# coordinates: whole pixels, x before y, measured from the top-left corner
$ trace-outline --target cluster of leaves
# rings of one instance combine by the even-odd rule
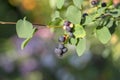
[[[70,38],[68,37],[67,36],[68,40],[66,40],[64,44],[71,44],[76,46],[76,51],[79,56],[81,56],[84,52],[86,48],[86,41],[87,33],[86,28],[91,25],[94,27],[91,27],[91,32],[88,33],[93,33],[90,35],[94,35],[101,43],[105,44],[111,39],[111,35],[115,30],[115,28],[119,25],[120,21],[120,12],[119,8],[117,8],[111,4],[111,6],[109,3],[109,5],[105,3],[99,2],[98,3],[94,5],[93,2],[91,2],[93,6],[93,7],[90,8],[95,10],[91,12],[84,13],[84,9],[82,8],[82,4],[84,0],[73,0],[73,4],[71,4],[64,7],[68,7],[65,10],[65,14],[64,18],[63,15],[61,18],[62,12],[61,10],[64,6],[65,0],[57,0],[57,10],[56,10],[53,18],[49,25],[50,26],[54,26],[51,28],[56,28],[56,26],[60,26],[60,28],[61,28],[65,27],[63,25],[65,21],[68,21],[72,23],[73,25],[73,32],[74,37]],[[36,28],[33,28],[33,27],[32,23],[28,22],[25,17],[23,20],[19,20],[16,25],[17,33],[20,38],[26,38],[26,39],[23,43],[21,47],[23,49],[28,41],[32,38],[33,35],[36,30]],[[64,30],[63,28],[64,34],[65,35],[70,35]]]

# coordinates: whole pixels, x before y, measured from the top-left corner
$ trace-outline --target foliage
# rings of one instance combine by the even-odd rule
[[[86,32],[85,28],[92,24],[95,26],[90,33],[94,33],[92,34],[90,35],[94,35],[95,34],[96,37],[101,43],[106,44],[111,38],[112,33],[114,32],[113,29],[113,28],[117,27],[120,19],[120,12],[119,8],[117,8],[111,4],[112,5],[106,5],[106,3],[101,3],[100,1],[97,5],[90,8],[91,9],[95,8],[96,9],[92,12],[86,13],[88,15],[85,15],[84,11],[85,11],[82,7],[83,5],[81,4],[85,1],[81,0],[73,0],[73,4],[72,5],[70,4],[66,6],[67,8],[65,10],[65,16],[61,16],[62,12],[60,11],[64,6],[64,0],[57,0],[57,8],[60,10],[55,11],[54,17],[50,23],[49,28],[56,28],[56,26],[60,26],[62,29],[64,25],[65,20],[71,22],[73,28],[73,32],[74,38],[68,38],[70,37],[68,33],[63,29],[64,33],[64,35],[67,35],[66,40],[66,41],[62,43],[67,44],[67,43],[71,44],[75,44],[76,48],[76,50],[79,56],[80,56],[84,53],[85,49],[86,38],[87,38]],[[18,36],[21,38],[27,38],[27,39],[24,43],[23,41],[22,48],[24,48],[26,44],[31,37],[32,37],[34,32],[35,32],[35,28],[33,28],[32,23],[29,22],[25,20],[25,17],[23,20],[19,20],[17,23],[16,27]],[[78,44],[76,44],[76,39],[77,41]],[[71,42],[68,41],[70,40]],[[93,3],[92,5],[94,5]],[[51,26],[53,27],[50,27]]]

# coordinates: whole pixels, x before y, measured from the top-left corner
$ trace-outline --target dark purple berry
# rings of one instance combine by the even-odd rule
[[[102,7],[106,7],[107,5],[104,1],[101,5]]]
[[[85,17],[89,15],[87,13],[82,13],[84,14],[81,16]]]
[[[74,34],[70,32],[69,35],[69,37],[73,38],[74,36]]]
[[[91,3],[91,5],[96,6],[98,4],[98,0],[92,0]]]
[[[68,26],[66,26],[66,30],[67,32],[71,32],[72,30],[72,28]]]
[[[63,53],[66,53],[68,50],[65,46],[62,50]]]
[[[71,22],[67,21],[65,21],[64,24],[64,26],[70,26]]]
[[[54,51],[55,53],[59,55],[63,53],[62,50],[62,49],[56,47]]]
[[[64,44],[60,44],[59,43],[58,48],[63,49],[64,48]]]
[[[64,36],[60,36],[58,40],[60,42],[64,42],[65,41],[65,37]]]

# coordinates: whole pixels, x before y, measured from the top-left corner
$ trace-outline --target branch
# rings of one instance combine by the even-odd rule
[[[0,21],[0,24],[16,24],[16,22],[6,22]]]
[[[8,22],[0,21],[0,24],[6,25],[4,24],[8,25],[6,24],[12,25],[16,25],[16,22]],[[32,24],[33,26],[38,28],[39,27],[43,28],[47,27],[47,25],[39,24]]]

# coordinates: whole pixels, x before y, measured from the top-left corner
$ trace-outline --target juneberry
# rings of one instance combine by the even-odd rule
[[[102,7],[106,7],[107,5],[104,1],[101,5]]]
[[[63,53],[66,53],[68,50],[65,46],[62,50]]]
[[[56,47],[54,51],[55,53],[59,55],[63,53],[62,49]]]
[[[64,48],[64,44],[59,43],[58,48],[63,49]]]
[[[64,36],[60,36],[58,40],[60,42],[64,42],[65,41],[65,37]]]
[[[74,36],[74,35],[71,31],[69,34],[70,39],[71,38],[75,37]]]
[[[71,22],[67,21],[65,21],[64,24],[64,26],[70,26]]]
[[[92,0],[91,3],[91,5],[96,6],[98,4],[98,0]]]
[[[67,32],[71,32],[72,30],[72,28],[68,26],[66,26],[66,30]]]

